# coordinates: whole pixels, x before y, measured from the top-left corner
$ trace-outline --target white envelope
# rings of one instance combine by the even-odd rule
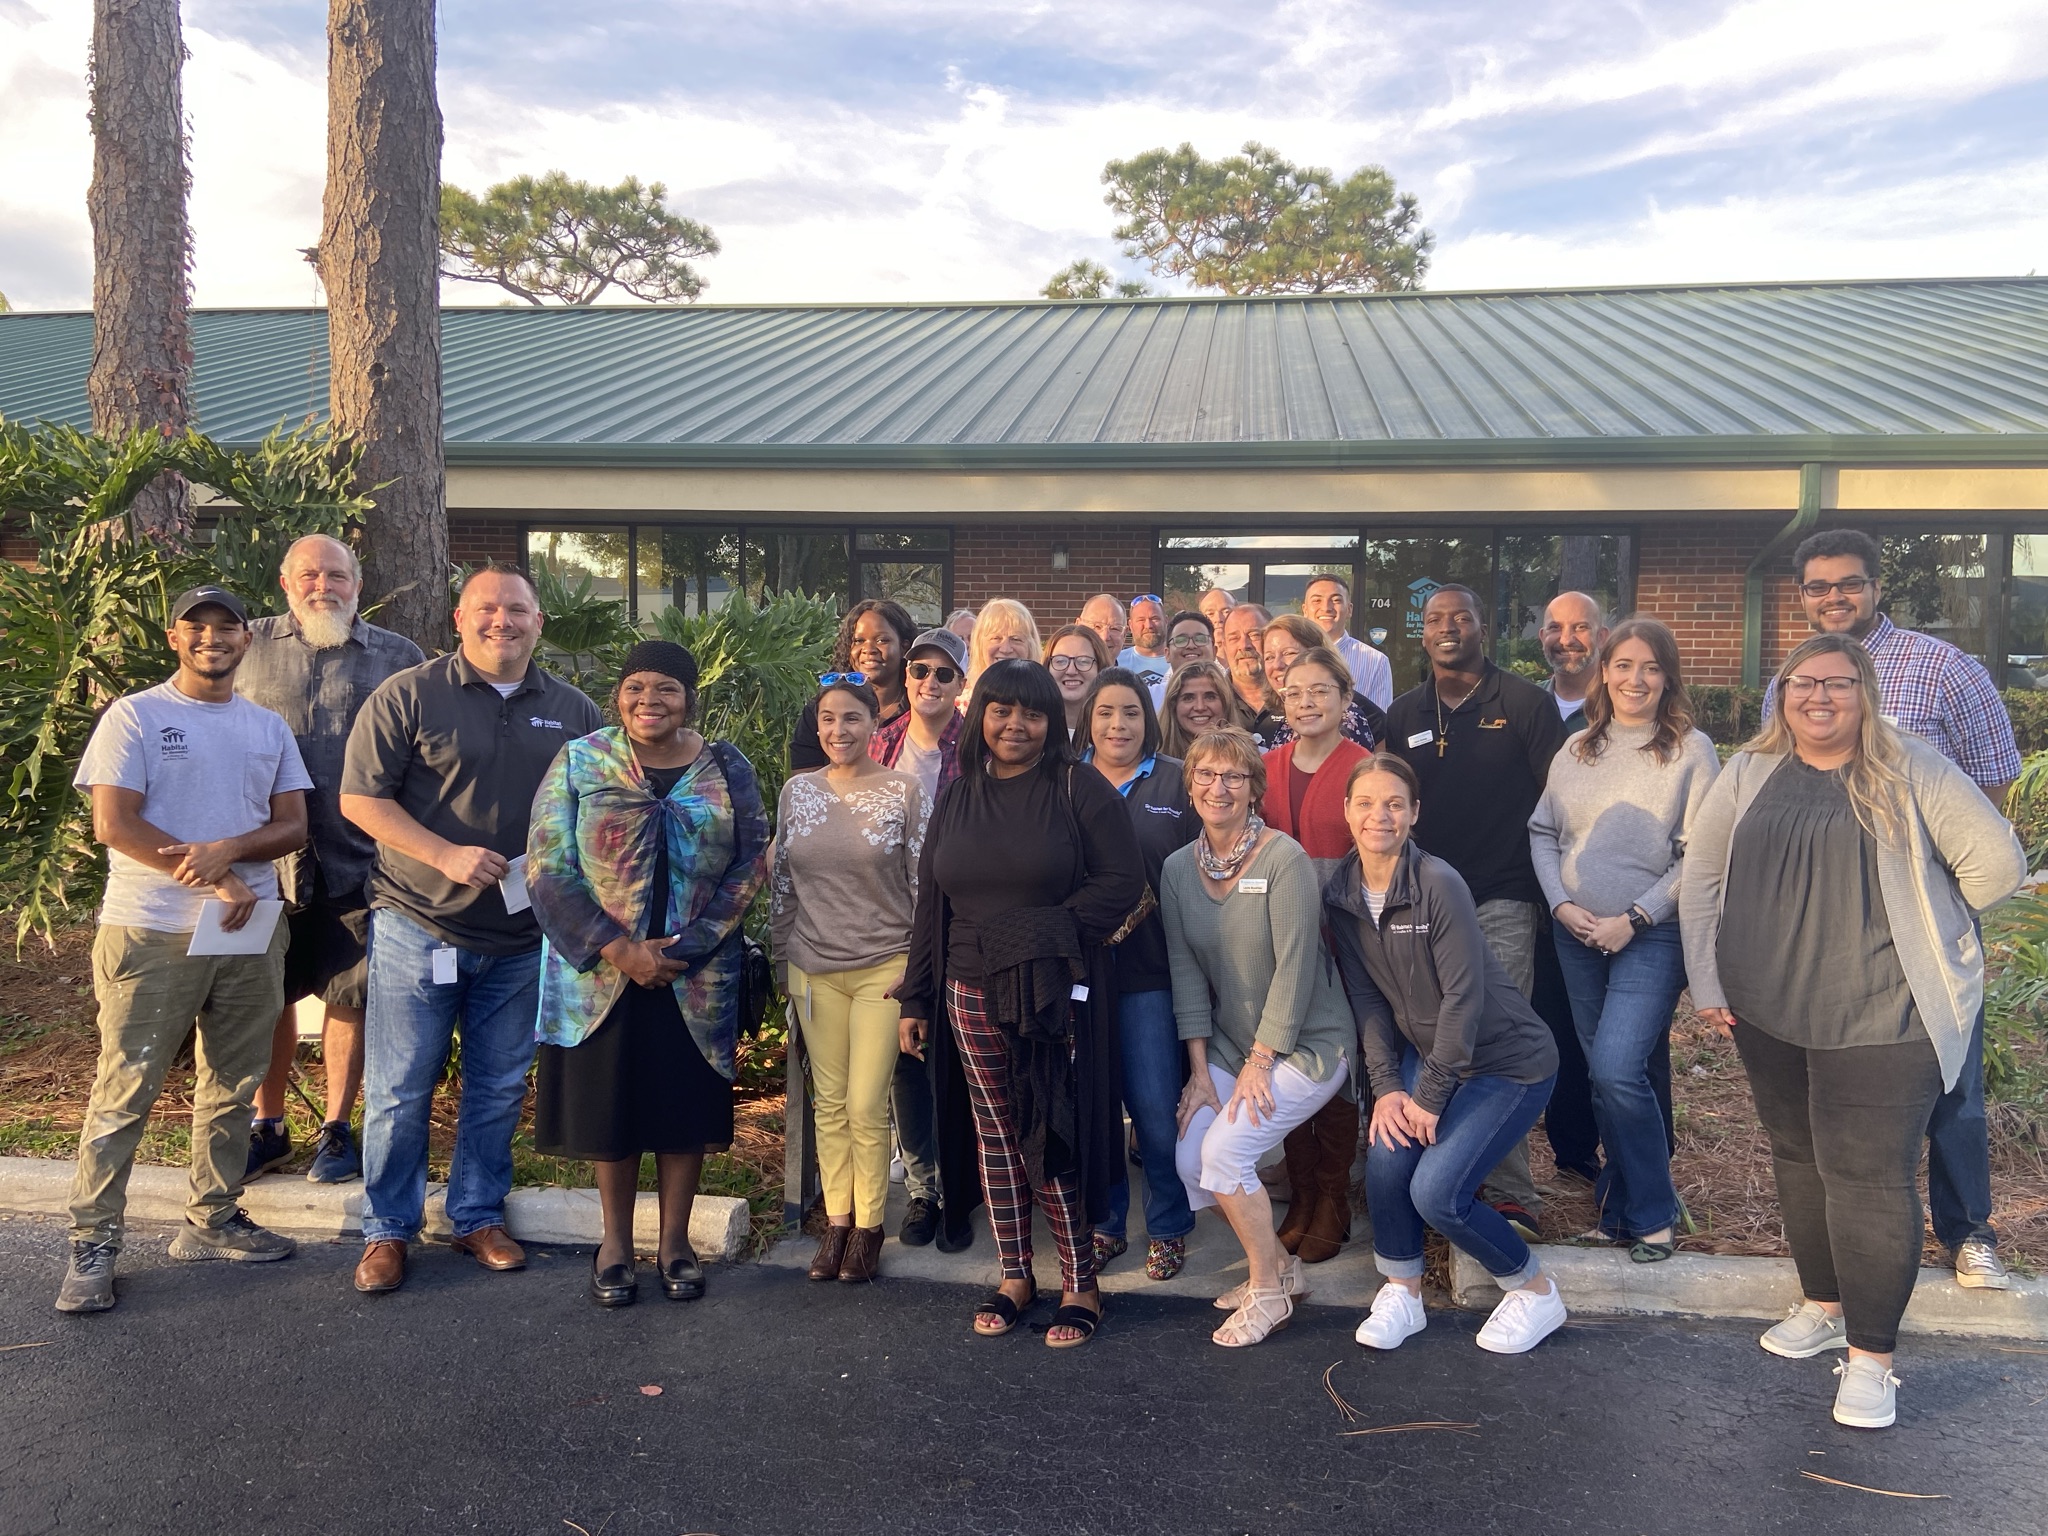
[[[281,899],[258,899],[251,917],[242,928],[233,932],[222,931],[221,923],[228,904],[217,899],[208,899],[203,903],[198,923],[187,951],[188,956],[259,955],[267,952],[284,905]]]
[[[508,874],[499,881],[506,911],[511,914],[527,910],[531,904],[527,888],[525,875],[528,859],[527,855],[523,854],[509,861]]]

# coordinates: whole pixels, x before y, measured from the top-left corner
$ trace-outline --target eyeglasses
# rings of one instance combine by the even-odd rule
[[[1827,696],[1839,698],[1846,697],[1861,687],[1860,679],[1853,676],[1842,676],[1819,678],[1802,675],[1793,675],[1785,678],[1785,690],[1788,698],[1810,697],[1817,689]]]
[[[1178,634],[1169,638],[1168,644],[1170,649],[1195,649],[1211,643],[1211,638],[1205,631],[1186,634]]]
[[[1284,704],[1295,705],[1307,701],[1326,703],[1339,697],[1342,691],[1337,684],[1326,683],[1282,689],[1278,695]]]
[[[951,666],[915,661],[906,664],[906,675],[914,681],[922,681],[928,678],[935,678],[942,685],[951,684],[962,675]]]
[[[1197,788],[1210,788],[1220,783],[1228,790],[1235,791],[1243,788],[1250,782],[1250,775],[1242,771],[1225,771],[1206,768],[1196,768],[1189,775],[1189,781]]]
[[[855,686],[865,685],[869,680],[867,673],[857,671],[824,673],[820,676],[819,681],[821,688],[844,684]]]
[[[1799,589],[1805,598],[1822,599],[1834,591],[1852,597],[1860,594],[1872,585],[1872,579],[1866,576],[1854,576],[1832,582],[1816,580],[1802,583]]]
[[[1086,671],[1095,669],[1096,661],[1092,656],[1080,655],[1056,655],[1048,658],[1046,665],[1052,672]]]

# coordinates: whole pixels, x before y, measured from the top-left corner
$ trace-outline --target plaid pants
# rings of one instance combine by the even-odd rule
[[[1074,1293],[1094,1289],[1092,1244],[1082,1214],[1078,1173],[1069,1171],[1035,1191],[1030,1187],[1010,1100],[1010,1059],[1004,1034],[987,1019],[982,989],[955,980],[947,981],[949,1009],[975,1119],[982,1185],[1004,1279],[1027,1279],[1032,1277],[1032,1201],[1034,1193],[1044,1210],[1058,1249],[1063,1289]]]

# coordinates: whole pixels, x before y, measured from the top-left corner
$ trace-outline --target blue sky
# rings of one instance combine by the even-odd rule
[[[1057,267],[1082,254],[1146,277],[1116,252],[1098,178],[1104,161],[1186,139],[1218,155],[1255,136],[1295,159],[1345,170],[1374,161],[1417,195],[1438,241],[1432,288],[2022,272],[2048,262],[2048,0],[1986,0],[1951,8],[1887,0],[1771,0],[1771,4],[1292,0],[1149,4],[1134,0],[694,0],[694,4],[441,0],[441,86],[448,179],[474,187],[526,170],[666,181],[674,207],[713,224],[726,250],[705,265],[710,301],[1025,298]],[[324,147],[324,4],[311,0],[185,0],[194,155],[195,293],[202,304],[306,303],[315,290],[296,249],[317,239]],[[22,307],[79,306],[90,299],[83,0],[0,0],[0,289]],[[451,302],[493,302],[491,289],[450,284]]]

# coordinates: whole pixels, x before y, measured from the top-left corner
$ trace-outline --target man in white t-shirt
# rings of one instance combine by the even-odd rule
[[[1552,678],[1545,685],[1570,733],[1585,729],[1584,703],[1595,680],[1595,660],[1609,633],[1599,602],[1584,592],[1564,591],[1553,598],[1545,608],[1538,637]]]
[[[1132,644],[1116,655],[1116,664],[1134,673],[1152,689],[1162,688],[1171,666],[1167,653],[1165,613],[1161,599],[1157,595],[1145,594],[1132,599],[1128,612],[1128,633]]]
[[[82,1127],[70,1202],[72,1254],[55,1306],[65,1312],[104,1311],[114,1306],[113,1267],[123,1238],[126,1187],[136,1149],[171,1062],[196,1027],[190,1184],[185,1224],[168,1246],[173,1259],[267,1261],[290,1257],[295,1245],[253,1223],[240,1209],[254,1095],[268,1068],[272,1027],[280,1011],[286,931],[272,905],[279,893],[272,860],[296,851],[306,839],[305,791],[313,786],[285,721],[233,692],[233,678],[252,641],[241,600],[218,586],[201,586],[173,600],[168,640],[179,666],[171,681],[115,701],[97,723],[73,782],[91,796],[94,836],[109,849],[109,874],[92,956],[102,1054]],[[256,920],[272,929],[260,954],[194,956],[187,953],[208,903],[221,905],[220,929],[234,935]]]
[[[1316,575],[1305,590],[1303,614],[1318,625],[1353,675],[1355,689],[1384,710],[1390,708],[1394,695],[1390,660],[1382,653],[1349,633],[1353,607],[1349,579],[1335,574]]]

